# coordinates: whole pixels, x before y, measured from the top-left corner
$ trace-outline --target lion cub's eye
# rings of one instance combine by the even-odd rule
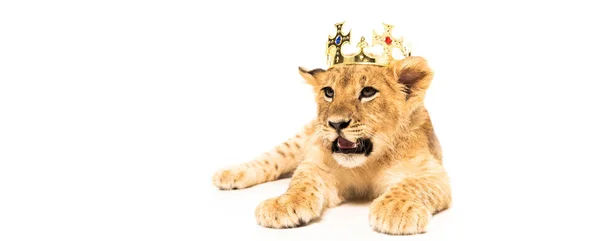
[[[371,87],[366,87],[364,88],[363,88],[360,94],[359,99],[363,101],[368,101],[374,98],[377,93],[380,92],[376,89]]]
[[[333,99],[334,94],[334,90],[330,87],[325,87],[321,90],[323,90],[325,97],[327,100],[331,101],[332,97]]]

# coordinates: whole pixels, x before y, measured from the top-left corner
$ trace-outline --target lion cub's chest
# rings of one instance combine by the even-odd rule
[[[339,169],[335,171],[335,176],[338,181],[338,186],[340,193],[345,199],[362,198],[369,198],[377,196],[379,192],[379,189],[376,176],[381,175],[380,170],[370,169],[355,168],[353,169]]]
[[[384,165],[380,165],[370,168],[355,168],[349,169],[343,168],[339,168],[334,171],[335,178],[338,182],[338,187],[341,195],[345,198],[374,198],[382,194],[386,189],[395,184],[399,183],[408,176],[417,175],[425,170],[435,170],[429,166],[438,166],[433,158],[426,158],[422,156],[418,156],[404,161],[399,161]]]

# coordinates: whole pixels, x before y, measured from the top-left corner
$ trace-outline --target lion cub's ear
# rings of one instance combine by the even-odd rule
[[[397,81],[402,84],[406,86],[407,99],[414,97],[421,97],[417,99],[422,99],[426,90],[427,90],[433,77],[433,73],[428,64],[426,59],[419,57],[415,56],[411,56],[404,59],[393,62],[390,66],[393,70],[394,76]]]
[[[302,67],[299,67],[299,71],[301,75],[306,81],[309,84],[315,87],[319,86],[321,81],[321,77],[325,72],[325,70],[319,68],[311,70],[308,70]]]

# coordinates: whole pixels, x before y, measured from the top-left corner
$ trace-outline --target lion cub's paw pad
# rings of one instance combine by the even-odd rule
[[[431,216],[431,214],[425,206],[411,202],[407,202],[403,200],[391,200],[387,199],[377,200],[370,206],[369,222],[372,228],[376,231],[383,233],[395,235],[405,235],[418,234],[426,232],[426,228]]]
[[[319,201],[314,197],[304,197],[292,195],[283,195],[276,198],[272,198],[264,201],[259,204],[255,211],[255,214],[258,224],[265,227],[274,228],[289,228],[298,227],[306,224],[318,216],[321,211]]]
[[[254,183],[253,178],[249,169],[244,167],[235,167],[231,168],[222,169],[216,172],[213,177],[213,184],[220,189],[224,190],[239,189],[245,188],[250,186]]]

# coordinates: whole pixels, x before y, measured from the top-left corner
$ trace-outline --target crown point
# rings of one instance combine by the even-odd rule
[[[367,46],[368,48],[368,43],[366,41],[364,36],[362,36],[358,44],[357,43],[357,47],[361,48],[362,49],[366,48]]]

